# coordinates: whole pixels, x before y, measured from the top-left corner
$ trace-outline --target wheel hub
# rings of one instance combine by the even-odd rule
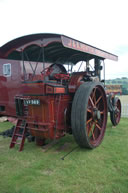
[[[93,119],[96,120],[100,120],[101,118],[101,116],[100,112],[96,107],[93,111]]]

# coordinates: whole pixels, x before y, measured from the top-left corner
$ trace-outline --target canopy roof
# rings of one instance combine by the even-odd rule
[[[55,34],[47,34],[41,33],[43,34],[34,34],[21,37],[13,40],[7,43],[0,48],[0,58],[19,60],[23,59],[28,61],[38,61],[53,62],[51,63],[57,62],[62,63],[71,62],[75,64],[76,63],[83,60],[85,61],[89,60],[93,58],[106,59],[107,59],[118,61],[118,57],[117,56],[110,53],[97,48],[87,44],[71,38],[63,35]]]

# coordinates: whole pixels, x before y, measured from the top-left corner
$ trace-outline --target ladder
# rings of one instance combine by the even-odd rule
[[[23,149],[24,144],[25,140],[25,136],[27,129],[26,125],[27,127],[27,125],[25,120],[19,119],[18,120],[14,130],[10,145],[10,148],[13,148],[15,145],[16,144],[20,145],[19,151],[22,151]]]

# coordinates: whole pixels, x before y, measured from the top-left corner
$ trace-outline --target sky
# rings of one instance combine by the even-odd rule
[[[54,33],[63,34],[86,43],[109,52],[119,56],[118,63],[110,60],[105,60],[106,79],[111,79],[115,78],[128,77],[128,29],[127,25],[128,13],[127,9],[128,5],[128,0],[0,0],[0,46],[15,38],[26,35],[36,33]]]

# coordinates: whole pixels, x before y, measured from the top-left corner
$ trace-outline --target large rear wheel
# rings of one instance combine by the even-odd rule
[[[107,119],[107,101],[105,92],[103,87],[101,83],[88,82],[86,83],[81,85],[76,92],[73,100],[71,118],[72,130],[74,137],[76,141],[81,147],[85,147],[93,149],[94,148],[98,146],[102,141],[106,129]]]

